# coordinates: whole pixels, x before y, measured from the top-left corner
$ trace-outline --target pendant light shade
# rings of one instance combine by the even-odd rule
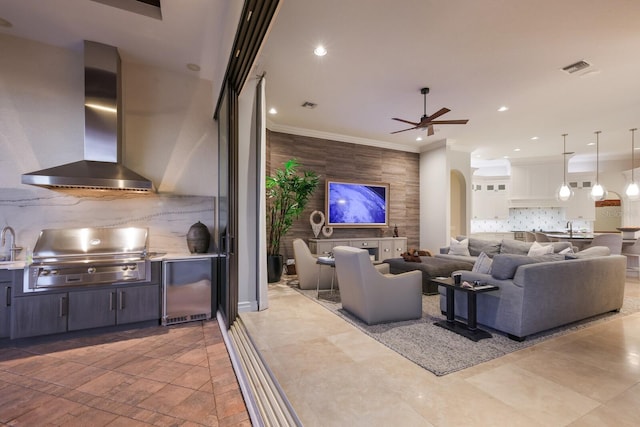
[[[632,157],[631,155],[632,160],[631,169],[631,181],[624,192],[629,200],[636,200],[640,199],[640,189],[634,178],[634,157],[635,149],[634,138],[634,134],[637,128],[630,129],[632,137],[632,146],[631,151]]]
[[[568,201],[572,197],[573,193],[571,187],[567,184],[566,173],[567,166],[566,157],[567,154],[573,154],[566,151],[566,138],[567,134],[562,134],[563,138],[563,182],[556,192],[556,198],[560,201]]]
[[[591,199],[595,201],[601,201],[605,199],[607,193],[605,188],[600,184],[599,179],[599,135],[602,131],[597,131],[593,133],[597,134],[596,135],[596,179],[595,184],[592,188],[590,195]]]

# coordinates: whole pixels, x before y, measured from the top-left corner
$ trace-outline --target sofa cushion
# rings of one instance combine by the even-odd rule
[[[529,264],[552,261],[560,261],[565,259],[564,256],[556,254],[550,254],[538,256],[533,256],[514,254],[499,254],[494,257],[491,269],[491,276],[497,279],[504,280],[513,278],[519,266]]]
[[[554,249],[552,245],[546,245],[544,246],[537,242],[533,242],[527,254],[529,256],[538,256],[553,253]]]
[[[496,255],[500,253],[501,242],[497,241],[479,239],[471,237],[469,239],[469,251],[471,256],[478,256],[482,253],[484,253],[491,258]]]
[[[448,253],[452,255],[470,256],[469,247],[469,239],[465,239],[461,241],[451,238],[449,251]]]
[[[524,242],[516,240],[510,239],[503,239],[501,245],[500,250],[500,254],[507,254],[528,255],[529,250],[533,243],[528,242]]]
[[[472,271],[477,273],[488,274],[491,272],[492,260],[485,252],[481,252],[473,266]]]
[[[576,253],[566,254],[565,257],[567,259],[580,259],[597,257],[608,256],[611,254],[610,248],[605,246],[594,246],[585,249]]]

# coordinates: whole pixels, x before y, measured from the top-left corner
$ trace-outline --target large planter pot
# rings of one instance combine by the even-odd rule
[[[283,255],[267,255],[267,261],[268,283],[274,283],[280,281],[282,275],[283,269]]]

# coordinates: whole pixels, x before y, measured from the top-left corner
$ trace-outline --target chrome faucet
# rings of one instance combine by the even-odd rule
[[[11,226],[5,226],[2,230],[0,234],[0,243],[3,248],[6,242],[6,236],[7,232],[10,232],[11,236],[10,244],[9,248],[10,254],[10,261],[15,261],[15,257],[17,252],[21,252],[22,248],[15,245],[15,232]]]
[[[569,229],[570,238],[574,237],[573,236],[572,221],[568,221],[565,227]]]

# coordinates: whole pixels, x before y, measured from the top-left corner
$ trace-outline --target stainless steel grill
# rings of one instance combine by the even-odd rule
[[[148,228],[126,227],[124,228],[96,228],[50,229],[42,230],[35,245],[33,253],[33,263],[24,271],[28,276],[25,281],[25,290],[39,290],[68,286],[95,285],[128,282],[141,282],[150,279],[150,262],[148,258]]]

